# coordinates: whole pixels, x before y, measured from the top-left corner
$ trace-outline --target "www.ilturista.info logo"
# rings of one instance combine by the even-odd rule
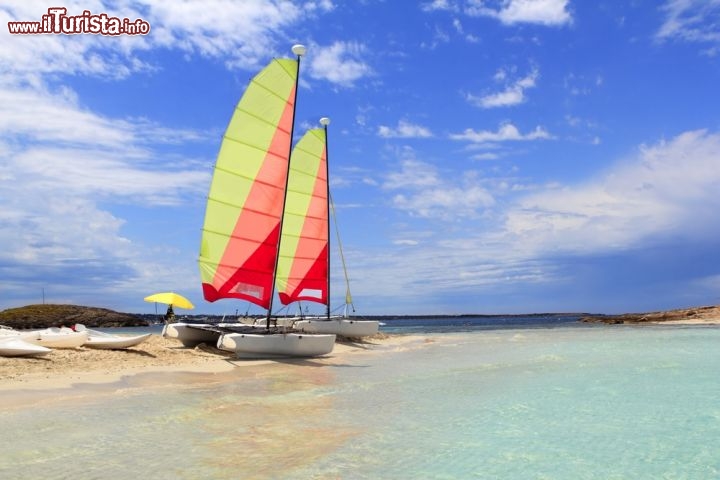
[[[20,21],[8,22],[8,29],[11,34],[69,34],[130,35],[147,35],[150,31],[150,23],[141,19],[131,20],[127,18],[121,18],[109,16],[105,13],[93,14],[88,10],[84,10],[81,15],[68,16],[66,7],[50,7],[46,15],[42,15],[41,21]]]

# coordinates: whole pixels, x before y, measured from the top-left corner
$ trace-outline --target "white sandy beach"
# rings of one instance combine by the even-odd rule
[[[150,339],[134,348],[123,350],[97,350],[88,348],[56,349],[42,357],[0,357],[0,391],[19,390],[39,390],[69,388],[75,384],[98,384],[115,382],[126,376],[143,373],[201,372],[214,374],[231,371],[235,368],[273,362],[275,360],[255,360],[237,359],[232,354],[204,345],[194,348],[185,348],[177,341],[153,335]],[[336,343],[333,352],[325,357],[310,359],[315,362],[328,364],[339,361],[347,355],[380,353],[384,350],[405,348],[414,343],[419,344],[430,340],[420,335],[403,335],[391,336],[379,334],[374,337],[355,343]],[[304,361],[309,359],[290,359],[285,362]]]

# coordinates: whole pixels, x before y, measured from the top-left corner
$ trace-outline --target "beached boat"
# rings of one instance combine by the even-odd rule
[[[275,279],[279,300],[285,305],[298,301],[310,301],[329,305],[329,198],[326,139],[329,120],[325,118],[321,120],[323,127],[307,131],[292,150],[288,175]],[[334,332],[318,332],[312,335],[285,334],[288,338],[277,336],[255,339],[258,334],[249,334],[245,332],[224,333],[217,342],[219,348],[256,356],[257,348],[280,355],[312,356],[328,339],[322,335],[335,336]],[[281,327],[294,326],[296,318],[275,318],[274,323],[280,322]]]
[[[88,336],[87,340],[82,346],[97,349],[124,349],[139,345],[151,337],[151,333],[136,335],[126,335],[112,334],[95,330],[87,329],[83,324],[76,324],[73,330],[80,332],[87,332]]]
[[[239,357],[254,358],[252,357],[262,358],[279,356],[284,357],[312,357],[324,355],[331,352],[335,341],[335,335],[324,335],[296,333],[283,333],[265,334],[261,332],[252,332],[246,333],[235,332],[222,334],[218,341],[218,348],[236,353]]]
[[[330,214],[335,220],[334,209],[328,186],[327,147],[327,128],[330,119],[321,119],[324,128],[309,130],[293,149],[289,173],[287,206],[284,213],[278,269],[276,284],[278,288],[280,301],[286,305],[296,302],[309,301],[327,305],[326,314],[321,316],[276,317],[271,320],[275,325],[294,328],[307,333],[334,334],[350,338],[370,336],[378,333],[379,321],[353,319],[348,316],[348,307],[352,305],[348,276],[336,221],[337,248],[345,276],[345,311],[343,315],[330,315],[330,243]],[[264,318],[248,322],[256,326],[264,324]],[[307,179],[316,179],[312,183]]]
[[[295,328],[304,332],[313,333],[331,333],[349,338],[354,338],[371,336],[377,334],[379,330],[379,322],[370,320],[361,320],[343,316],[337,316],[325,317],[320,316],[316,317],[307,317],[295,323]]]
[[[88,332],[78,332],[66,327],[50,327],[50,328],[25,332],[21,332],[20,337],[25,341],[33,344],[51,348],[74,348],[79,347],[87,342],[88,336]]]
[[[176,322],[167,324],[163,327],[162,336],[166,338],[175,339],[179,341],[186,347],[192,348],[201,344],[215,345],[222,332],[216,325],[208,324],[194,323]]]
[[[0,356],[8,357],[23,356],[40,356],[45,355],[51,352],[51,349],[46,347],[33,344],[22,339],[22,337],[18,335],[0,335]]]
[[[244,299],[267,310],[265,328],[259,328],[227,324],[167,324],[163,333],[166,337],[176,338],[186,345],[198,340],[200,330],[215,339],[217,347],[240,354],[261,355],[319,356],[332,352],[335,335],[311,335],[272,325],[271,316],[280,252],[286,197],[291,196],[288,188],[291,150],[300,62],[306,48],[297,44],[293,49],[296,59],[274,59],[252,79],[235,110],[221,144],[208,197],[200,250],[199,263],[204,298],[211,303],[220,299]],[[314,183],[314,177],[305,180]],[[314,340],[309,348],[309,339]]]
[[[288,200],[284,215],[277,281],[280,301],[286,306],[294,302],[308,301],[326,305],[325,316],[303,317],[291,320],[294,328],[307,333],[332,334],[348,337],[362,337],[377,334],[379,327],[379,321],[353,319],[348,316],[348,308],[352,303],[348,276],[333,203],[329,188],[329,168],[328,127],[330,120],[325,118],[320,120],[322,127],[308,131],[293,149],[288,184]],[[337,251],[342,264],[345,282],[345,311],[343,316],[332,316],[330,296],[330,235],[331,223],[335,223]]]

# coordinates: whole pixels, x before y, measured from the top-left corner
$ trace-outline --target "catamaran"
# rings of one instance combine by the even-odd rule
[[[274,59],[253,78],[236,107],[221,144],[208,197],[199,258],[200,271],[204,298],[211,302],[221,299],[239,299],[248,301],[267,310],[265,328],[241,324],[196,325],[184,323],[168,323],[163,330],[163,336],[179,339],[185,346],[216,340],[218,348],[234,351],[238,356],[319,356],[332,352],[336,337],[332,334],[310,334],[276,326],[271,318],[272,306],[279,263],[284,214],[287,203],[291,151],[300,62],[306,47],[296,44],[292,49],[297,59]]]
[[[283,216],[283,224],[276,281],[279,300],[287,306],[295,302],[308,301],[326,305],[325,315],[310,316],[306,315],[284,317],[273,319],[278,324],[309,333],[334,334],[350,338],[370,336],[378,332],[379,322],[348,317],[348,309],[353,303],[350,291],[349,281],[332,198],[329,191],[328,146],[328,118],[321,118],[320,123],[323,127],[308,130],[292,150],[288,183],[287,201]],[[337,248],[342,265],[346,285],[344,315],[331,315],[330,300],[330,228],[331,218],[336,228]],[[252,325],[261,325],[264,319],[242,319]]]
[[[329,186],[328,118],[323,118],[319,120],[322,128],[310,129],[293,149],[288,184],[288,202],[284,213],[283,230],[277,279],[280,300],[285,306],[295,302],[308,301],[326,305],[325,316],[306,317],[293,320],[293,326],[299,330],[310,333],[336,334],[345,337],[363,337],[378,333],[379,322],[350,318],[347,314],[347,307],[352,304],[347,271],[341,245],[339,231]],[[330,293],[330,236],[331,212],[336,228],[338,253],[342,262],[346,288],[344,315],[331,316]]]

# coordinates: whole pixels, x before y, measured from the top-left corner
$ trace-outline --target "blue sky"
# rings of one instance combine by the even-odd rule
[[[291,56],[290,45],[303,42],[309,50],[302,62],[296,135],[328,115],[332,190],[358,314],[514,313],[576,311],[619,313],[720,303],[720,94],[720,0],[645,0],[580,2],[575,0],[289,1],[70,1],[62,3],[73,16],[85,10],[150,22],[148,36],[54,35],[9,35],[6,21],[39,21],[53,2],[0,1],[0,309],[45,302],[91,305],[123,311],[153,313],[143,296],[172,289],[191,298],[200,313],[230,313],[248,308],[244,301],[202,301],[197,259],[206,195],[223,131],[248,80],[274,56]],[[334,260],[333,303],[343,299],[339,263]]]

